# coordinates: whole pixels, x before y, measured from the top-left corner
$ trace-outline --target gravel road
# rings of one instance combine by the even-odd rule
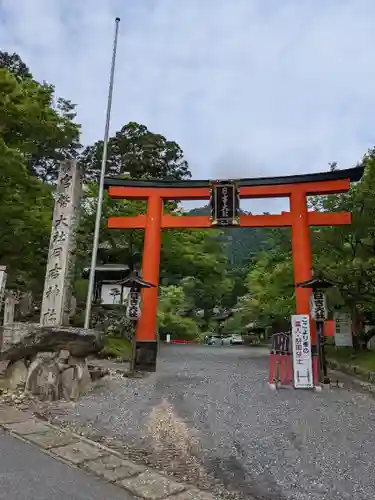
[[[191,346],[166,345],[161,347],[157,372],[142,379],[107,379],[102,381],[100,387],[80,401],[75,407],[62,409],[58,418],[79,425],[87,425],[98,434],[110,436],[134,460],[149,463],[201,487],[209,487],[224,498],[267,500],[367,500],[375,498],[375,401],[372,396],[353,387],[329,390],[317,393],[284,389],[274,393],[267,386],[268,356],[263,348]]]

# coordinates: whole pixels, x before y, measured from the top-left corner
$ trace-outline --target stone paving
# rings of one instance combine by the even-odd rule
[[[162,500],[166,499],[185,500],[214,500],[213,496],[208,493],[198,490],[153,470],[133,463],[125,459],[118,453],[87,439],[69,432],[64,431],[55,426],[36,419],[30,412],[18,410],[6,405],[0,405],[0,426],[15,436],[34,444],[68,463],[87,471],[93,473],[107,481],[115,484],[133,494],[138,498],[146,500]]]

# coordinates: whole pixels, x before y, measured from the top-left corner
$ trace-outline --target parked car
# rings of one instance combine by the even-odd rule
[[[237,334],[233,334],[229,336],[221,339],[221,345],[243,345],[244,343],[244,341],[241,335]]]
[[[209,335],[205,343],[207,343],[207,345],[220,345],[222,339],[220,335]]]

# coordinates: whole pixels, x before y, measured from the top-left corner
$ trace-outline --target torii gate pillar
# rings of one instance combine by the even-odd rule
[[[155,371],[156,367],[157,347],[156,333],[157,331],[157,311],[160,258],[161,240],[161,223],[163,208],[163,203],[161,198],[156,194],[149,197],[148,201],[144,240],[144,245],[142,261],[142,279],[155,285],[155,288],[146,288],[142,289],[142,310],[140,318],[138,322],[136,333],[136,354],[135,365],[138,370],[145,371]]]

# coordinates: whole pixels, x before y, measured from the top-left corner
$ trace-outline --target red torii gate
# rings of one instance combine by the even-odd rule
[[[136,330],[137,365],[148,370],[156,370],[157,330],[156,316],[157,310],[161,236],[161,229],[204,228],[212,227],[210,216],[175,216],[163,213],[163,200],[209,200],[211,196],[211,181],[189,180],[181,181],[137,180],[114,178],[106,178],[105,185],[112,198],[125,199],[147,200],[147,213],[133,217],[109,217],[108,222],[108,229],[144,229],[145,233],[142,263],[142,279],[152,283],[157,287],[142,290],[142,313]],[[288,197],[290,201],[290,211],[275,215],[252,215],[240,216],[239,227],[292,227],[292,246],[295,284],[311,279],[312,267],[309,226],[347,225],[351,223],[351,213],[308,212],[306,196],[317,195],[324,195],[347,192],[351,182],[359,181],[363,174],[363,166],[349,169],[313,174],[251,179],[242,179],[234,181],[239,188],[239,195],[241,199]],[[312,290],[296,287],[296,314],[309,314],[309,298]],[[311,339],[312,351],[317,365],[316,331],[312,328]]]

